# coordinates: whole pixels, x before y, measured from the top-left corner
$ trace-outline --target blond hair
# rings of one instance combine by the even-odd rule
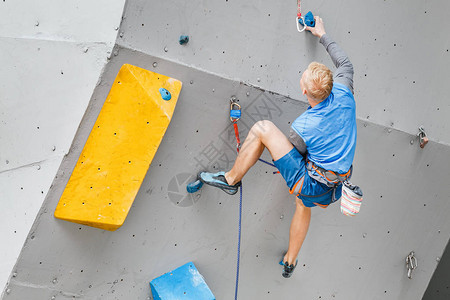
[[[309,64],[307,69],[308,73],[305,82],[305,87],[311,98],[317,101],[321,101],[327,98],[331,92],[333,85],[333,75],[330,69],[324,65],[317,62],[313,62]]]

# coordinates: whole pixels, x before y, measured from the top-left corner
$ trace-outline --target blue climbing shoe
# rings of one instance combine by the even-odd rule
[[[225,178],[225,172],[222,171],[217,173],[201,172],[198,175],[199,180],[204,183],[221,189],[226,193],[230,195],[233,195],[237,193],[238,189],[241,185],[241,181],[236,184],[232,186],[228,184]]]
[[[292,264],[290,265],[289,266],[287,262],[283,262],[283,260],[282,260],[278,263],[283,266],[283,270],[282,275],[284,278],[289,278],[291,277],[293,272],[297,265],[298,261],[297,259],[295,265]]]

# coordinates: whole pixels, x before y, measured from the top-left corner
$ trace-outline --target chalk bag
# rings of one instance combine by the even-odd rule
[[[347,181],[346,180],[343,184],[341,200],[341,212],[345,215],[350,216],[354,216],[359,213],[363,197],[362,191],[359,186],[354,185]]]

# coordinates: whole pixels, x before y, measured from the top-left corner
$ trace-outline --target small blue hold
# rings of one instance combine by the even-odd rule
[[[181,45],[183,45],[188,43],[189,41],[189,36],[185,35],[181,35],[179,39],[180,46]]]
[[[171,94],[168,90],[164,88],[160,88],[159,91],[163,99],[167,101],[171,99]]]
[[[313,27],[315,27],[315,23],[314,16],[310,10],[304,17],[305,18],[301,19],[299,19],[299,23],[303,26],[304,26],[303,19],[304,19],[306,26]]]
[[[199,180],[197,180],[193,182],[188,184],[186,187],[188,193],[194,193],[201,189],[203,185],[203,182]]]

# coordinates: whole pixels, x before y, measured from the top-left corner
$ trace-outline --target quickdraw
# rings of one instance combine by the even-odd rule
[[[237,152],[239,153],[241,142],[239,136],[239,132],[238,128],[237,121],[240,120],[241,114],[241,106],[236,102],[234,97],[233,96],[230,100],[230,119],[233,124],[236,138],[237,142]]]
[[[230,100],[230,119],[233,124],[236,139],[237,143],[236,147],[238,154],[239,152],[241,147],[241,143],[240,139],[238,126],[237,121],[239,121],[241,117],[241,106],[236,102],[237,100],[235,96],[232,96]],[[276,168],[276,166],[275,165],[260,158],[258,160],[266,164]],[[274,171],[273,174],[275,174],[279,173],[279,171]]]
[[[407,271],[408,269],[407,275],[409,279],[412,279],[412,271],[416,269],[418,266],[417,260],[413,251],[411,251],[409,255],[406,258],[406,263]]]
[[[301,0],[297,0],[297,12],[296,23],[297,29],[299,32],[303,32],[306,28],[306,24],[303,19],[301,12]],[[303,27],[301,30],[300,25],[300,20],[304,21],[302,23]]]
[[[424,126],[420,126],[419,129],[419,133],[417,135],[419,138],[420,144],[420,148],[422,148],[423,149],[428,142],[429,140],[425,131],[423,127]]]

